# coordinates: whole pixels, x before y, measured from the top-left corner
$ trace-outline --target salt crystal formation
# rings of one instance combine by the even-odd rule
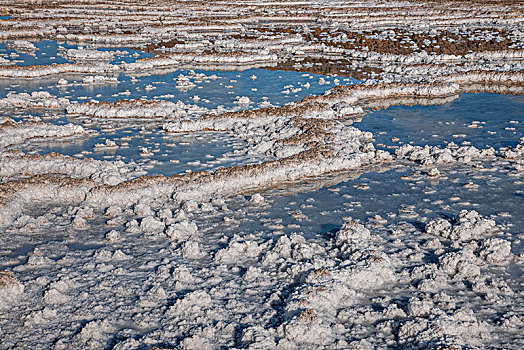
[[[489,130],[484,145],[470,144],[466,132],[454,131],[453,141],[411,143],[384,127],[372,133],[357,124],[377,110],[414,105],[446,108],[466,94],[507,94],[505,102],[519,106],[524,91],[522,7],[517,1],[483,2],[255,1],[250,3],[166,1],[116,3],[96,0],[75,7],[65,1],[49,2],[4,1],[0,7],[0,111],[0,342],[2,348],[110,349],[241,349],[370,349],[381,348],[438,349],[523,348],[522,218],[521,207],[524,161],[521,112],[515,108],[508,124],[493,111],[488,121],[467,121],[468,131]],[[491,148],[490,142],[509,136],[518,141]],[[452,122],[434,125],[454,129],[464,124],[458,115]],[[425,115],[403,125],[416,133]],[[376,142],[384,134],[394,145]]]

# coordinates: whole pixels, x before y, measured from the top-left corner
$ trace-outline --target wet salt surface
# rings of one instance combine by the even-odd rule
[[[58,55],[58,47],[61,46],[66,49],[74,48],[78,47],[76,45],[58,44],[56,41],[47,40],[39,42],[28,43],[34,45],[34,49],[27,48],[24,46],[15,44],[9,45],[0,42],[0,56],[10,60],[19,66],[38,65],[46,65],[55,64],[72,63],[72,61]]]
[[[25,80],[0,79],[0,97],[4,97],[9,93],[32,92],[36,90],[45,90],[58,97],[64,97],[72,101],[81,102],[92,100],[114,102],[121,99],[159,99],[175,102],[180,101],[211,109],[249,109],[270,106],[280,106],[309,96],[321,94],[337,84],[352,84],[360,82],[356,79],[296,72],[259,69],[249,69],[241,71],[204,71],[197,69],[193,70],[168,70],[160,75],[141,75],[142,71],[135,74],[117,74],[118,83],[100,84],[86,84],[81,81],[89,75],[62,75],[58,77],[46,77],[36,80],[31,79]],[[5,44],[0,44],[0,57],[12,59],[10,55],[16,54],[16,65],[43,65],[69,63],[74,62],[62,57],[65,50],[81,48],[81,46],[47,40],[36,43],[28,43],[35,45],[36,50],[27,51],[16,47],[9,47]],[[113,65],[135,62],[138,58],[151,57],[149,53],[125,48],[96,48],[97,52],[113,52],[113,58],[107,62]],[[242,96],[250,97],[249,103],[238,103]],[[58,85],[59,79],[65,79],[67,83]],[[99,62],[94,59],[91,63]],[[82,48],[92,50],[87,47]]]
[[[415,106],[396,106],[370,113],[359,122],[355,123],[356,127],[373,133],[377,143],[392,146],[401,143],[408,143],[419,146],[441,146],[451,142],[458,144],[470,145],[480,148],[492,147],[497,148],[516,145],[524,133],[524,96],[483,93],[474,94],[468,93],[463,93],[454,101],[441,105]],[[390,139],[399,138],[398,142]]]
[[[364,223],[374,215],[379,215],[389,223],[408,222],[418,227],[423,227],[427,219],[435,216],[452,217],[457,212],[463,209],[473,209],[484,215],[493,217],[497,222],[505,226],[505,231],[516,241],[515,234],[521,233],[524,226],[524,218],[521,214],[521,209],[524,204],[524,193],[521,179],[508,177],[507,172],[502,168],[480,173],[468,166],[460,165],[451,167],[445,166],[441,168],[444,178],[435,178],[427,176],[426,169],[407,166],[403,166],[378,172],[372,170],[361,175],[355,179],[347,179],[348,175],[335,176],[332,180],[326,180],[311,181],[310,187],[325,186],[308,192],[306,184],[301,184],[299,193],[293,193],[293,186],[263,193],[269,197],[265,215],[284,226],[278,230],[289,234],[295,230],[307,235],[330,231],[341,226],[347,217]],[[522,252],[522,244],[514,246],[516,254]],[[466,184],[475,184],[479,186],[473,189]],[[329,187],[329,181],[335,183]]]
[[[190,135],[178,134],[168,134],[159,129],[151,128],[142,130],[138,129],[122,129],[110,134],[101,132],[97,136],[90,138],[80,138],[67,142],[35,142],[31,145],[32,151],[42,155],[53,152],[81,158],[87,158],[99,160],[121,160],[127,162],[134,162],[138,164],[147,164],[145,171],[150,175],[160,174],[167,176],[175,174],[182,174],[189,171],[211,170],[215,168],[259,162],[260,158],[236,157],[230,153],[243,147],[245,142],[235,138],[225,133],[195,133]],[[96,146],[106,144],[107,140],[115,142],[119,148]]]
[[[280,106],[309,96],[321,94],[334,86],[335,76],[324,76],[306,73],[282,71],[274,71],[262,69],[249,69],[241,72],[227,71],[216,71],[184,70],[176,71],[163,75],[156,75],[140,77],[133,77],[122,74],[117,76],[119,82],[107,84],[82,84],[83,75],[64,76],[68,83],[64,85],[57,85],[59,78],[45,78],[41,82],[29,80],[16,81],[5,79],[0,79],[0,97],[5,97],[9,92],[18,93],[24,92],[29,93],[36,90],[45,90],[58,97],[63,97],[79,103],[92,100],[114,102],[123,99],[154,99],[175,102],[181,101],[187,104],[191,104],[210,109],[218,108],[222,110],[241,109],[250,109],[271,106]],[[353,84],[359,81],[349,78],[339,78],[340,84]],[[181,85],[177,80],[182,77],[192,84]],[[240,98],[246,96],[250,100],[243,104]]]

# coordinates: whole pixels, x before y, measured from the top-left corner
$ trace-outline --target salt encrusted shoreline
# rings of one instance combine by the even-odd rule
[[[319,176],[325,173],[357,168],[361,166],[394,159],[388,152],[375,150],[371,134],[329,119],[362,113],[362,107],[367,107],[366,102],[392,99],[413,98],[443,97],[456,95],[462,91],[461,85],[455,83],[405,84],[384,84],[344,86],[335,87],[323,95],[307,98],[295,104],[282,107],[227,113],[220,115],[209,114],[186,121],[163,125],[165,130],[173,132],[212,131],[234,131],[237,136],[250,138],[258,134],[263,135],[254,138],[246,151],[251,153],[272,154],[277,160],[247,166],[218,169],[212,172],[200,172],[167,178],[162,176],[137,178],[128,182],[124,181],[116,186],[84,187],[84,195],[76,198],[104,207],[115,205],[132,205],[145,198],[151,201],[175,199],[178,203],[191,198],[206,200],[213,195],[231,195],[269,186],[279,182],[296,180],[302,177]],[[398,150],[396,156],[429,165],[440,162],[462,161],[494,155],[494,150],[488,152],[469,147],[444,150],[412,147],[408,150]],[[522,75],[513,75],[497,72],[483,72],[460,76],[456,78],[448,77],[448,81],[459,81],[466,86],[471,82],[482,82],[513,85],[522,81]],[[150,104],[168,109],[171,114],[176,104],[164,102],[120,101],[114,105],[125,108],[124,117],[136,117],[145,112],[145,117],[168,115],[149,108]],[[6,183],[11,189],[2,195],[4,226],[18,215],[18,210],[22,205],[4,205],[16,202],[10,199],[18,190],[27,191],[28,182],[24,179],[21,186],[17,181]],[[34,189],[33,201],[39,202],[37,192],[47,199],[63,178],[48,178],[45,184]],[[119,116],[116,112],[104,112],[106,116]],[[89,102],[78,106],[100,106]],[[112,108],[113,104],[103,104],[99,105]],[[262,127],[265,131],[261,134],[258,129]],[[271,130],[268,134],[268,125],[272,125]],[[140,109],[145,102],[147,108]]]
[[[0,179],[11,179],[23,176],[32,176],[40,174],[50,174],[67,176],[73,178],[88,178],[93,180],[97,183],[112,185],[117,184],[135,177],[136,166],[131,166],[121,161],[112,162],[110,161],[99,161],[87,158],[79,159],[55,153],[49,153],[44,156],[13,153],[6,153],[0,153],[0,164],[3,166],[0,170]]]
[[[42,122],[22,123],[23,122],[17,123],[9,118],[4,118],[4,120],[0,120],[0,147],[5,147],[22,143],[29,139],[40,138],[66,137],[70,136],[86,134],[87,132],[82,126],[73,124],[61,125],[46,124]]]

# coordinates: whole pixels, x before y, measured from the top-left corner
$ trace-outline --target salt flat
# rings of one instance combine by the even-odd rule
[[[45,3],[0,1],[0,349],[374,349],[378,348],[439,349],[523,348],[523,263],[524,75],[523,6],[517,1],[240,1],[128,1],[124,3],[94,0]]]

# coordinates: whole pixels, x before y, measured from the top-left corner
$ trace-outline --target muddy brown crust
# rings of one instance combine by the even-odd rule
[[[404,29],[390,29],[386,31],[372,30],[350,31],[339,28],[327,28],[311,27],[307,32],[293,28],[260,29],[260,33],[272,35],[291,34],[301,34],[312,43],[323,43],[329,46],[350,50],[361,50],[366,49],[373,52],[384,54],[407,55],[423,51],[436,54],[463,55],[473,52],[484,52],[512,50],[511,46],[519,43],[507,37],[511,35],[508,30],[491,28],[469,28],[461,34],[448,30],[441,30],[434,34],[423,32],[419,33]],[[490,30],[495,35],[500,36],[501,40],[493,38],[485,41],[470,39],[471,33],[481,32]],[[340,42],[335,39],[343,35],[348,42]],[[378,38],[386,32],[389,36],[394,32],[393,38],[389,37]],[[427,40],[431,44],[424,44]],[[411,45],[416,45],[415,49]]]

